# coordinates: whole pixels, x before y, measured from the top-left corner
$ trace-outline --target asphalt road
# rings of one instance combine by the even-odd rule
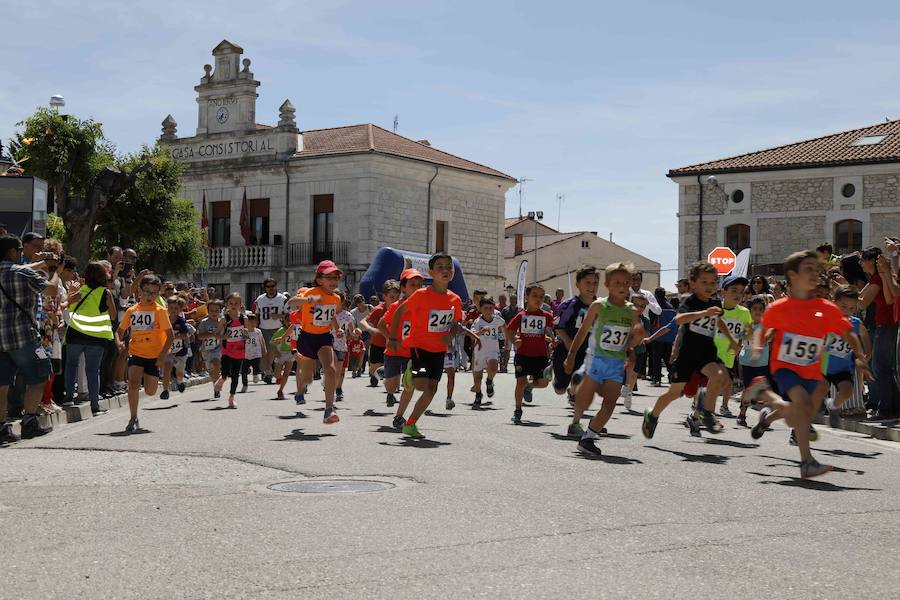
[[[797,450],[787,445],[787,430],[780,424],[757,444],[731,421],[719,437],[690,438],[680,423],[687,401],[673,403],[650,442],[640,435],[640,415],[619,407],[602,442],[602,460],[582,458],[564,434],[569,413],[564,400],[548,390],[538,390],[521,426],[511,425],[513,379],[500,375],[493,407],[471,411],[470,374],[459,374],[456,410],[446,412],[441,395],[420,425],[428,439],[415,443],[392,431],[383,393],[362,379],[347,380],[339,425],[322,424],[322,389],[315,383],[308,406],[274,400],[274,386],[253,385],[234,411],[208,400],[210,385],[144,404],[140,418],[148,433],[123,436],[128,411],[121,410],[0,451],[1,598],[668,598],[887,598],[899,595],[900,457],[897,444],[867,440],[856,434],[823,432],[813,452],[840,469],[816,481],[800,481]],[[372,493],[300,494],[269,490],[271,484],[317,478],[368,479],[392,483],[392,489]],[[652,399],[636,395],[634,408],[641,411]]]

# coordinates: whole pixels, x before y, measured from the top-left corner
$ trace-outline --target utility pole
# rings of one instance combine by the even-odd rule
[[[523,176],[517,180],[518,185],[519,207],[519,218],[523,218],[523,188],[525,183],[534,180]]]
[[[565,200],[566,194],[558,193],[556,197],[558,205],[558,213],[557,230],[559,230],[561,226],[561,207]]]

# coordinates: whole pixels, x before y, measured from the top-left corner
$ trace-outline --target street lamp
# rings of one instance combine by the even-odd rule
[[[527,214],[528,219],[533,221],[534,225],[534,274],[533,283],[538,283],[538,263],[537,258],[538,254],[537,237],[537,229],[538,221],[542,220],[544,215],[542,211],[529,211]]]
[[[56,95],[51,96],[49,103],[52,109],[58,112],[59,109],[65,106],[65,100],[63,96],[58,94],[54,94]]]

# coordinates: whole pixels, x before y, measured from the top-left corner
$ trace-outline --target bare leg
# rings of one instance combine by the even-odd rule
[[[601,407],[590,421],[589,428],[598,434],[605,426],[611,417],[615,409],[616,403],[621,392],[622,385],[613,381],[606,381],[598,388],[603,400]],[[586,381],[593,381],[587,378],[582,383],[583,388]],[[597,382],[594,382],[595,387]]]
[[[659,396],[650,414],[654,417],[659,417],[669,404],[670,404],[679,397],[684,389],[686,383],[673,383],[666,392]]]
[[[447,377],[447,397],[451,399],[455,388],[455,368],[449,368],[444,370]]]
[[[572,424],[579,424],[583,414],[590,406],[596,393],[600,390],[601,385],[590,377],[585,376],[578,388],[575,398],[575,406],[573,412]]]
[[[318,350],[319,361],[322,366],[325,392],[326,409],[333,407],[336,384],[336,373],[337,369],[334,352],[331,346],[324,346]]]

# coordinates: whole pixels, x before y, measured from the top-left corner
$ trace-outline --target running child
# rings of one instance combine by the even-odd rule
[[[622,386],[621,395],[625,409],[631,411],[632,406],[633,392],[637,382],[637,373],[635,369],[635,363],[640,355],[648,352],[648,347],[643,344],[634,344],[633,351],[632,360],[626,361],[626,378],[625,385]],[[650,328],[651,320],[647,317],[643,316],[649,304],[648,299],[643,294],[632,291],[630,294],[630,302],[638,312],[640,321],[645,332]]]
[[[343,273],[332,260],[324,260],[318,264],[313,282],[313,287],[289,299],[289,306],[300,306],[302,328],[297,344],[303,392],[299,392],[299,397],[295,397],[297,404],[305,404],[305,392],[312,381],[317,359],[322,366],[326,404],[323,419],[324,424],[333,424],[340,421],[334,407],[337,372],[333,347],[335,335],[339,330],[336,319],[337,310],[341,303],[341,298],[335,293]]]
[[[397,333],[406,314],[410,324],[407,342],[411,357],[411,370],[415,387],[421,394],[403,428],[403,434],[415,439],[424,438],[417,426],[418,421],[428,408],[435,394],[444,369],[444,356],[452,336],[448,333],[463,318],[461,298],[447,288],[454,275],[453,260],[447,253],[436,253],[430,257],[428,265],[432,284],[418,290],[396,309],[389,330]],[[395,337],[387,341],[396,352],[400,346],[400,339]]]
[[[838,334],[830,333],[826,339],[825,354],[823,364],[826,381],[837,389],[836,397],[829,400],[828,405],[829,418],[832,428],[837,428],[840,423],[840,408],[853,394],[855,378],[854,357],[852,349]],[[867,328],[856,315],[858,309],[859,291],[855,286],[845,285],[836,289],[834,293],[834,302],[853,326],[853,331],[860,339],[865,356],[870,355],[871,341]]]
[[[514,362],[516,378],[515,405],[512,421],[519,425],[522,421],[522,405],[526,392],[526,387],[543,388],[549,384],[546,372],[549,362],[548,344],[553,343],[553,315],[541,308],[544,303],[545,289],[537,283],[526,288],[525,308],[510,321],[507,327],[507,336],[514,338],[515,357]]]
[[[343,401],[344,395],[342,388],[347,366],[347,355],[350,339],[359,336],[361,332],[356,327],[356,322],[350,312],[350,301],[341,290],[336,290],[336,294],[341,298],[341,305],[335,317],[338,328],[335,333],[334,348],[336,373],[335,384],[335,401]]]
[[[138,409],[139,395],[142,384],[146,393],[150,396],[155,395],[159,381],[160,369],[164,367],[165,359],[173,340],[172,328],[167,309],[157,303],[161,286],[161,282],[157,276],[150,274],[142,277],[139,286],[140,295],[139,303],[127,309],[117,331],[118,342],[123,343],[126,334],[130,329],[130,340],[128,344],[128,397],[130,418],[125,431],[130,433],[141,429],[138,417]]]
[[[264,332],[258,328],[259,318],[255,313],[249,312],[245,315],[247,334],[245,350],[245,358],[243,362],[241,371],[242,385],[241,393],[246,393],[248,388],[248,375],[251,370],[253,371],[253,382],[258,383],[261,371],[261,363],[262,359],[268,352],[267,345]]]
[[[744,390],[742,394],[737,424],[743,427],[749,427],[746,420],[746,415],[750,402],[747,397],[747,390],[756,377],[768,377],[769,371],[769,345],[771,334],[767,335],[759,353],[755,357],[753,352],[752,340],[757,334],[763,336],[762,319],[768,304],[768,299],[763,295],[755,295],[745,304],[751,315],[751,324],[744,337],[739,359]]]
[[[790,255],[785,259],[784,269],[789,285],[789,295],[774,302],[767,309],[762,320],[763,327],[775,330],[769,369],[781,396],[773,392],[766,378],[757,376],[746,393],[749,400],[761,399],[769,406],[760,412],[759,422],[751,431],[753,439],[759,439],[775,420],[782,418],[794,429],[801,458],[800,471],[802,479],[818,477],[834,468],[820,463],[811,455],[809,429],[827,391],[827,384],[823,378],[821,360],[826,338],[829,333],[835,333],[849,345],[855,354],[855,366],[864,376],[868,376],[867,358],[851,323],[836,305],[829,301],[813,297],[822,267],[821,261],[814,251],[801,251]],[[763,341],[758,330],[753,341],[753,353],[761,353]]]
[[[272,336],[272,344],[276,352],[274,361],[274,373],[276,378],[276,382],[279,386],[277,392],[277,397],[280,401],[285,398],[284,391],[287,382],[290,378],[291,371],[295,363],[291,345],[291,334],[292,326],[290,320],[290,312],[281,313],[281,320],[282,326],[275,331]]]
[[[219,399],[221,393],[216,384],[220,376],[222,352],[221,341],[224,328],[221,319],[222,302],[217,299],[212,299],[207,302],[207,316],[201,320],[197,327],[197,337],[200,342],[200,350],[203,361],[209,373],[209,379],[213,382],[214,398]]]
[[[634,268],[631,264],[619,263],[610,264],[605,271],[605,284],[609,296],[594,301],[590,306],[574,339],[564,363],[566,373],[572,373],[576,367],[578,353],[586,340],[589,344],[591,359],[587,365],[585,375],[576,392],[575,418],[569,428],[569,434],[581,432],[578,444],[579,451],[588,455],[600,455],[601,451],[596,445],[596,441],[613,413],[625,379],[626,365],[629,350],[647,335],[640,318],[642,310],[628,301]],[[592,418],[587,429],[582,432],[580,422],[581,416],[599,392],[603,400],[601,407]],[[646,304],[646,298],[640,295],[634,299],[643,298]]]
[[[352,378],[357,378],[361,373],[366,345],[361,336],[357,338],[351,338],[348,342],[348,354],[349,358],[348,363],[348,368],[352,374]]]
[[[481,346],[474,350],[472,368],[474,387],[476,391],[473,409],[480,408],[483,399],[482,384],[483,374],[486,370],[486,390],[488,398],[492,398],[494,394],[494,380],[499,368],[500,354],[499,339],[506,336],[506,326],[496,309],[493,299],[489,297],[483,297],[480,301],[480,315],[472,322],[471,331],[481,339]]]
[[[189,352],[190,338],[195,332],[194,328],[188,324],[181,312],[185,302],[176,296],[167,298],[167,310],[173,333],[173,341],[165,361],[162,376],[163,390],[160,395],[160,399],[169,399],[172,370],[175,370],[177,390],[182,394],[186,387],[184,381],[186,363]]]
[[[658,423],[658,418],[669,404],[679,397],[695,373],[707,377],[707,390],[702,416],[705,425],[712,434],[721,432],[713,414],[715,399],[720,391],[727,386],[730,380],[727,373],[718,358],[714,338],[717,330],[725,334],[732,349],[740,349],[727,327],[719,318],[722,313],[721,302],[714,297],[718,285],[718,274],[715,266],[707,262],[696,262],[690,267],[689,276],[692,294],[681,303],[674,321],[680,328],[681,337],[677,356],[672,365],[672,385],[657,400],[652,409],[645,409],[641,433],[647,438],[652,438]]]
[[[449,411],[456,407],[453,399],[453,395],[455,388],[455,375],[460,364],[461,353],[459,349],[459,333],[462,328],[462,324],[456,324],[450,331],[444,361],[444,373],[446,377],[446,397],[445,408]]]
[[[752,319],[750,312],[746,307],[741,304],[745,287],[749,284],[746,278],[738,276],[728,276],[723,281],[721,287],[722,307],[723,311],[721,320],[726,326],[734,339],[742,344],[747,335]],[[729,383],[720,391],[722,399],[719,415],[723,417],[733,417],[728,405],[732,390],[732,382],[738,375],[735,360],[737,353],[730,346],[729,340],[718,332],[714,339],[716,345],[718,358],[727,369],[729,377]],[[714,406],[716,398],[710,400]]]
[[[599,282],[599,276],[596,267],[584,265],[576,273],[576,286],[578,294],[562,302],[559,307],[559,315],[553,331],[562,342],[553,349],[553,389],[559,395],[567,393],[570,403],[574,403],[576,391],[573,377],[585,362],[589,346],[587,338],[577,350],[572,374],[566,373],[564,363],[571,349],[575,337],[591,304],[596,298]]]
[[[248,332],[246,326],[246,317],[242,309],[243,305],[240,293],[230,293],[225,301],[225,313],[220,322],[220,327],[222,331],[222,371],[220,379],[216,383],[215,391],[220,392],[226,380],[230,378],[230,390],[227,408],[236,409],[235,397],[244,362]]]
[[[372,308],[367,317],[360,321],[360,328],[370,334],[369,349],[369,369],[370,387],[377,387],[379,380],[377,374],[384,364],[384,354],[387,344],[387,339],[378,331],[377,326],[388,306],[397,301],[400,294],[400,286],[398,281],[392,279],[384,282],[382,286],[382,302]]]

